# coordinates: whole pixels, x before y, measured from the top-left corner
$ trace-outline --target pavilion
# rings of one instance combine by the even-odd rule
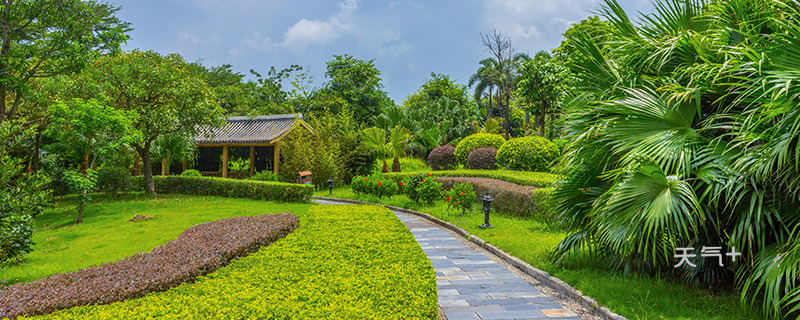
[[[269,170],[275,173],[279,173],[281,140],[293,130],[300,127],[313,133],[313,129],[302,119],[302,113],[249,117],[229,117],[226,124],[218,128],[209,128],[202,130],[195,139],[198,147],[198,155],[196,169],[206,176],[216,176],[236,178],[245,178],[251,176],[257,171]],[[228,172],[228,166],[230,158],[237,159],[249,159],[249,171],[243,172]]]

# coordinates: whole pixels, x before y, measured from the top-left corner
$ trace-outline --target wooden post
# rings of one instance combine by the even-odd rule
[[[274,152],[273,153],[273,172],[276,174],[280,173],[279,172],[279,164],[280,146],[276,143],[273,148]]]
[[[250,171],[249,175],[252,177],[254,175],[255,171],[255,148],[256,147],[252,146],[250,148],[250,168],[249,166]]]
[[[168,173],[168,168],[166,168],[167,164],[167,159],[162,159],[161,171],[161,175],[164,176],[166,176]]]
[[[223,157],[222,170],[222,174],[223,178],[227,178],[228,176],[228,146],[223,146]]]

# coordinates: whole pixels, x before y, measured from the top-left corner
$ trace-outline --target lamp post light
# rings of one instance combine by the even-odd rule
[[[487,191],[484,196],[479,199],[483,201],[484,220],[484,224],[479,226],[481,228],[493,228],[494,226],[489,223],[489,216],[491,209],[491,203],[494,199],[490,196],[489,192]]]
[[[331,178],[330,177],[327,181],[329,189],[329,195],[332,195],[332,191],[333,185],[334,180]]]

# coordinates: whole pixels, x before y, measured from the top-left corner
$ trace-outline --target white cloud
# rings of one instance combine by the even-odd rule
[[[532,52],[544,49],[551,49],[560,43],[560,34],[566,30],[571,22],[581,20],[591,15],[590,11],[597,6],[598,0],[540,0],[536,1],[524,0],[491,0],[486,2],[484,16],[486,27],[492,27],[496,28],[505,35],[511,38],[518,50],[524,52]]]
[[[328,44],[347,33],[351,30],[355,14],[358,9],[358,5],[357,0],[347,0],[337,5],[338,11],[325,20],[314,20],[302,19],[289,28],[284,35],[284,40],[279,44],[283,47],[296,53],[304,52],[310,45],[324,45]]]

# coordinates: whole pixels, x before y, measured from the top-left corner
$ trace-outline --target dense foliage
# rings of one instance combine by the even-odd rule
[[[474,150],[468,155],[467,160],[467,167],[474,170],[482,170],[495,169],[497,162],[496,155],[497,157],[497,151],[495,148],[490,147],[486,148],[478,148]]]
[[[497,152],[497,165],[513,170],[536,171],[546,171],[549,165],[558,158],[559,152],[555,144],[547,139],[535,136],[515,138],[506,142]]]
[[[190,227],[176,239],[145,253],[134,255],[122,260],[69,273],[58,274],[32,282],[13,285],[3,289],[0,299],[0,316],[13,318],[22,315],[39,315],[83,305],[105,304],[137,298],[153,292],[164,291],[195,279],[226,265],[231,261],[253,252],[285,236],[298,227],[299,219],[292,214],[280,213],[249,217],[235,217],[206,223]]]
[[[19,258],[30,251],[32,243],[31,238],[33,231],[33,218],[42,212],[49,200],[49,195],[47,191],[48,180],[43,174],[27,174],[21,160],[10,155],[22,147],[20,142],[25,140],[23,138],[31,135],[31,130],[23,130],[20,122],[11,120],[0,122],[0,263],[15,258]]]
[[[456,158],[460,164],[466,164],[467,158],[472,151],[479,148],[491,147],[497,150],[507,141],[501,136],[496,134],[478,133],[466,137],[461,140],[456,147],[455,152]]]
[[[436,148],[431,151],[428,156],[427,160],[430,167],[434,170],[450,170],[455,168],[458,164],[456,160],[455,153],[456,146],[444,145]]]
[[[674,275],[688,282],[740,287],[743,301],[763,302],[764,315],[775,319],[797,310],[800,300],[798,235],[800,180],[799,150],[800,118],[797,61],[800,52],[800,8],[797,3],[768,0],[695,1],[656,1],[656,11],[634,24],[616,1],[608,0],[601,12],[611,25],[604,37],[593,38],[586,33],[576,34],[565,43],[574,53],[569,66],[576,79],[575,111],[570,114],[569,140],[563,163],[565,179],[553,193],[569,235],[558,247],[561,257],[574,252],[598,252],[597,259],[623,270]],[[743,254],[734,261],[726,256],[722,265],[700,257],[701,247],[720,247],[723,254],[735,250]],[[693,248],[695,268],[686,263],[676,268],[676,248]]]
[[[312,319],[324,318],[345,319],[361,318],[392,319],[438,319],[435,274],[427,257],[406,227],[387,209],[376,206],[314,206],[309,211],[309,216],[298,229],[285,238],[218,271],[211,276],[199,278],[196,283],[121,303],[104,306],[88,306],[71,309],[53,316],[91,319],[98,318],[143,318],[150,317],[170,319],[201,318],[289,318]]]
[[[445,171],[438,171],[432,172],[432,175],[438,177],[465,177],[488,178],[505,181],[525,186],[544,187],[548,187],[558,180],[559,176],[554,174],[541,172],[531,172],[504,170],[447,170]],[[409,173],[390,173],[385,176],[398,180],[401,180],[413,174]]]

